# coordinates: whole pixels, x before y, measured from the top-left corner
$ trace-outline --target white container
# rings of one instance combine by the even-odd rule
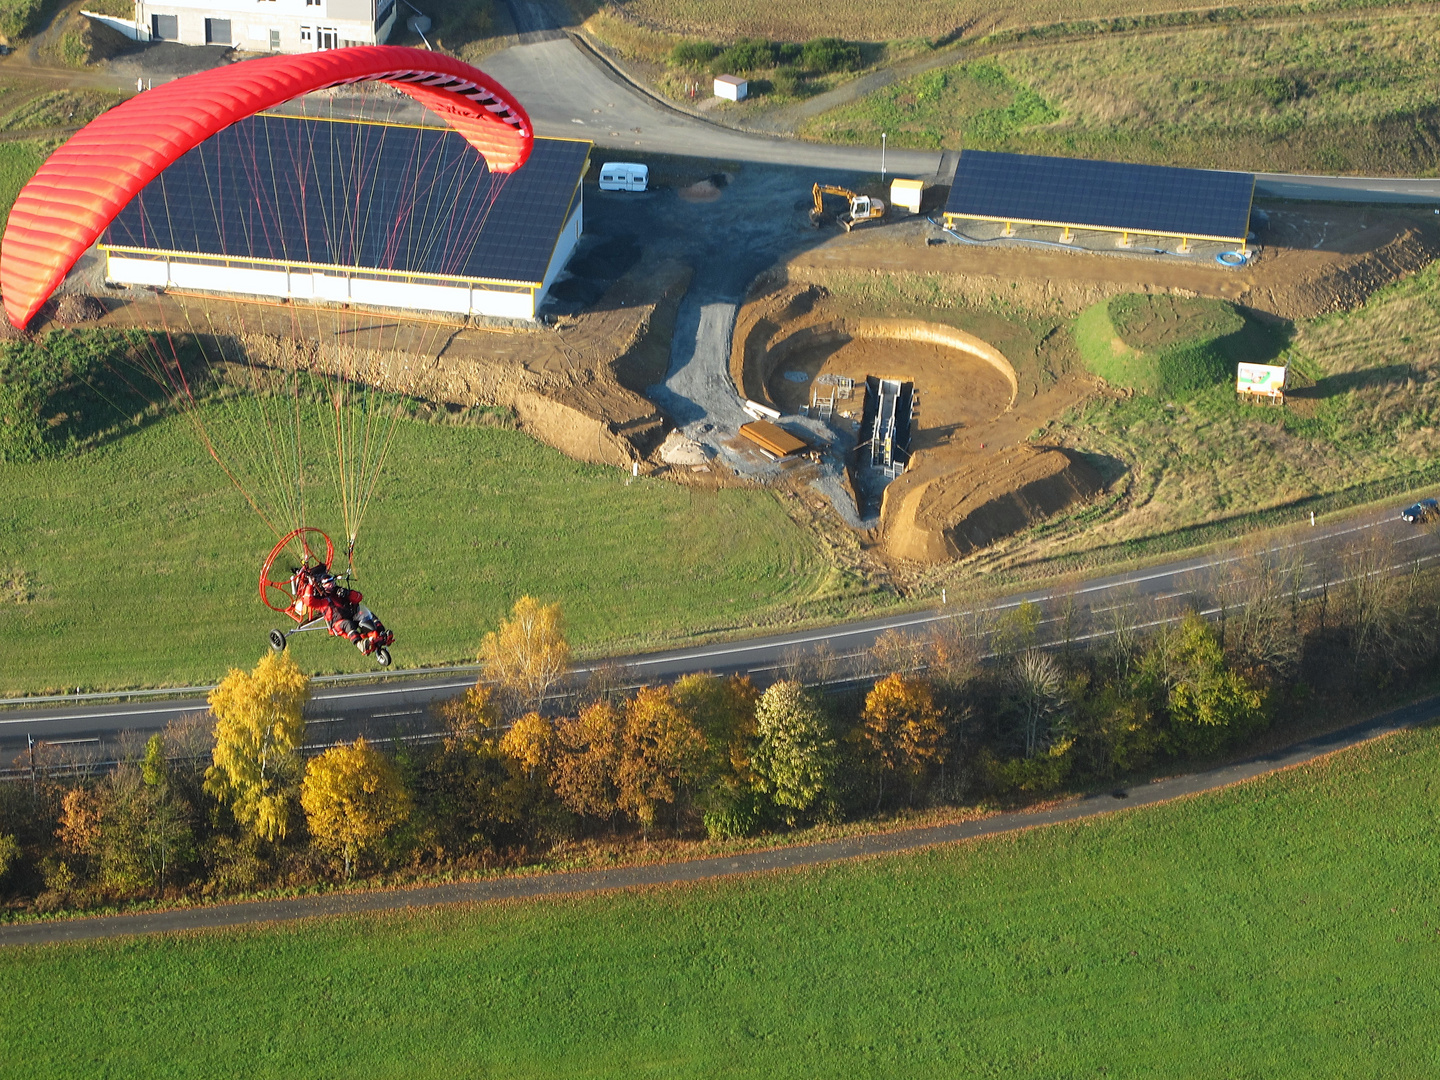
[[[739,77],[730,75],[719,75],[714,78],[713,91],[715,96],[721,98],[732,101],[744,100],[748,95],[748,81]]]
[[[646,191],[648,184],[648,166],[643,164],[614,162],[606,162],[600,168],[599,186],[602,190],[623,191]]]
[[[920,213],[922,201],[924,184],[922,180],[896,179],[891,184],[891,203],[893,207],[902,208],[913,214]]]

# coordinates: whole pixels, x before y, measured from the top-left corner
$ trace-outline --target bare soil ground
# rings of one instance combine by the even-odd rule
[[[1090,304],[1124,292],[1220,297],[1279,319],[1295,320],[1358,307],[1374,292],[1440,258],[1440,226],[1429,211],[1335,205],[1280,204],[1269,207],[1270,222],[1251,264],[1237,270],[1206,261],[935,241],[943,235],[931,223],[914,219],[840,235],[789,260],[748,302],[737,321],[731,373],[742,393],[792,412],[810,403],[813,390],[827,396],[834,377],[895,376],[914,379],[921,403],[909,469],[884,488],[880,527],[873,539],[894,569],[954,560],[1100,493],[1105,482],[1089,460],[1060,446],[1032,442],[1034,434],[1083,403],[1111,392],[1073,360],[1063,322]],[[830,295],[826,287],[865,275],[910,281],[920,304],[929,296],[937,319],[954,321],[947,308],[968,304],[971,328],[988,319],[1014,364],[1018,392],[1013,397],[994,367],[953,348],[919,341],[880,340],[833,332],[836,326],[855,324],[853,300]],[[835,402],[839,421],[862,412],[862,390],[849,402]],[[1031,339],[1015,329],[1021,323],[1031,327]],[[863,500],[866,479],[856,476]],[[885,303],[879,288],[872,305]]]
[[[436,402],[457,406],[495,405],[513,408],[525,431],[580,460],[629,467],[632,462],[648,462],[665,434],[665,417],[638,391],[655,366],[655,351],[667,352],[676,310],[690,279],[690,267],[670,259],[634,269],[613,285],[589,311],[556,320],[554,326],[479,326],[445,318],[397,318],[396,314],[184,294],[107,289],[100,285],[98,260],[71,275],[66,287],[106,298],[105,324],[153,329],[185,328],[185,333],[216,333],[294,343],[319,342],[318,364],[333,350],[366,353],[381,386]]]
[[[1002,244],[979,246],[951,242],[926,244],[942,234],[926,221],[900,221],[880,228],[858,229],[793,259],[787,267],[793,281],[823,280],[824,271],[854,269],[948,276],[953,289],[984,303],[999,298],[1026,309],[1069,314],[1120,292],[1181,292],[1225,299],[1290,320],[1355,308],[1381,286],[1422,268],[1440,255],[1440,219],[1428,210],[1318,203],[1269,205],[1270,227],[1260,236],[1258,255],[1244,268],[1231,269],[1209,262],[1116,253],[1073,252]]]
[[[863,408],[864,378],[871,375],[912,380],[921,403],[915,417],[909,468],[889,485],[858,458],[850,464],[859,503],[877,489],[881,491],[879,539],[886,557],[927,564],[955,558],[1087,498],[1103,488],[1098,475],[1078,457],[1056,448],[1024,446],[1030,433],[1100,389],[1094,378],[1064,377],[1043,390],[1033,384],[1023,396],[1013,367],[997,349],[951,327],[908,320],[855,319],[847,305],[815,286],[789,285],[752,297],[737,320],[731,371],[743,393],[791,412],[810,403],[812,391],[828,397],[836,377],[849,377],[857,386],[850,401],[836,400],[836,424],[857,424]]]

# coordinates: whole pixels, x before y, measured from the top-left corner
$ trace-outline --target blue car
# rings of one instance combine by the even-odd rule
[[[1433,498],[1426,498],[1401,511],[1400,517],[1408,523],[1418,523],[1433,519],[1440,518],[1440,502]]]

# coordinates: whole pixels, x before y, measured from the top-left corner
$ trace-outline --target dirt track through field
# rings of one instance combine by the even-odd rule
[[[685,884],[756,873],[796,869],[844,860],[902,853],[1034,827],[1071,822],[1209,792],[1303,764],[1363,742],[1434,722],[1440,715],[1440,697],[1434,697],[1335,731],[1203,772],[1172,777],[1130,789],[1123,788],[1077,798],[1041,809],[1003,813],[972,821],[916,828],[700,860],[595,871],[545,874],[417,887],[413,889],[342,893],[283,900],[254,901],[190,909],[0,926],[0,947],[60,943],[145,934],[233,928],[321,916],[345,916],[464,903],[529,900],[602,891]]]

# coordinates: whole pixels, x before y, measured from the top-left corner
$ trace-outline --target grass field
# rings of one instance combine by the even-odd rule
[[[402,421],[357,557],[362,590],[398,638],[394,653],[399,665],[471,659],[481,637],[523,592],[562,603],[577,645],[622,647],[790,614],[836,584],[815,545],[768,492],[735,489],[705,492],[575,462],[516,431]],[[281,618],[262,608],[255,593],[259,564],[274,539],[210,460],[188,423],[173,417],[77,456],[0,467],[0,657],[0,692],[75,686],[165,685],[214,679],[232,665],[251,666],[264,647],[264,633]],[[353,670],[369,664],[348,646],[311,633],[295,640],[297,657],[310,670]],[[338,533],[338,515],[321,501],[310,517]]]
[[[1146,395],[1098,402],[1047,430],[1069,445],[1124,462],[1128,471],[1113,492],[1124,513],[1100,530],[1090,520],[1080,529],[1088,544],[1135,538],[1321,494],[1393,479],[1434,477],[1434,434],[1440,419],[1440,389],[1432,343],[1440,332],[1440,305],[1436,299],[1438,265],[1432,264],[1426,271],[1375,294],[1363,308],[1299,324],[1293,342],[1271,362],[1289,366],[1294,376],[1285,411],[1237,403],[1229,381],[1177,403]],[[1255,483],[1253,469],[1238,464],[1264,462],[1264,484]]]
[[[10,209],[20,191],[55,146],[55,142],[39,140],[0,142],[0,215],[8,217]]]
[[[1028,45],[914,76],[808,121],[802,134],[821,140],[878,145],[883,130],[893,146],[975,148],[1117,159],[1147,163],[1290,171],[1432,174],[1440,167],[1440,92],[1432,75],[1440,58],[1440,23],[1432,11],[1354,12],[1350,18],[1245,23],[1126,35],[1099,35],[1083,42]]]
[[[1286,333],[1247,317],[1228,302],[1200,297],[1182,298],[1166,295],[1123,294],[1090,306],[1073,323],[1074,338],[1086,366],[1110,385],[1173,398],[1233,380],[1236,363],[1269,363],[1286,345]]]
[[[1104,819],[902,856],[685,888],[296,924],[289,927],[0,952],[0,1076],[394,1076],[1199,1077],[1428,1076],[1440,1063],[1440,940],[1433,900],[1440,882],[1433,781],[1440,767],[1440,733],[1425,729],[1230,790]]]
[[[612,7],[629,22],[671,33],[716,40],[752,37],[801,42],[819,36],[836,35],[851,40],[880,42],[908,38],[943,38],[964,28],[969,36],[998,29],[1136,14],[1138,6],[1146,15],[1206,7],[1191,0],[1148,0],[1139,6],[1132,0],[1003,0],[997,4],[977,0],[928,0],[924,3],[858,5],[840,0],[792,0],[786,3],[740,0],[721,6],[698,0],[621,0]],[[1239,9],[1276,6],[1261,0],[1232,0],[1228,7]],[[1342,6],[1371,6],[1366,0],[1342,2]]]

